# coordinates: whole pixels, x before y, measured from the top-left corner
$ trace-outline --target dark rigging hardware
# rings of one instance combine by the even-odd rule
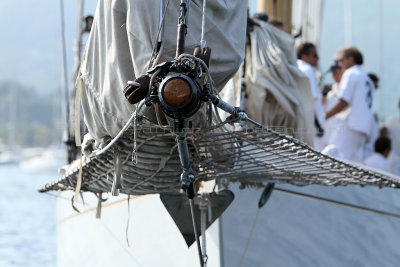
[[[197,222],[194,210],[194,198],[196,194],[194,187],[196,180],[196,169],[192,166],[186,134],[191,126],[190,118],[199,110],[203,103],[211,103],[232,115],[230,117],[241,118],[246,115],[239,108],[235,108],[223,101],[213,94],[213,83],[208,68],[210,61],[211,49],[207,47],[197,47],[194,52],[194,56],[185,54],[185,40],[187,32],[187,18],[189,11],[189,0],[181,0],[180,7],[180,16],[178,20],[177,33],[176,56],[173,61],[164,62],[154,66],[147,71],[146,75],[140,77],[133,81],[128,83],[123,92],[126,98],[132,105],[144,100],[140,106],[138,113],[143,114],[147,108],[155,104],[160,108],[163,114],[170,118],[170,129],[176,136],[176,141],[182,170],[181,177],[181,188],[185,191],[189,201],[194,232],[198,249],[201,267],[205,265],[206,255],[203,255],[200,245]]]
[[[266,204],[270,197],[274,189],[275,185],[275,183],[271,182],[273,183],[268,183],[264,189],[261,195],[258,203],[258,207],[261,208]]]

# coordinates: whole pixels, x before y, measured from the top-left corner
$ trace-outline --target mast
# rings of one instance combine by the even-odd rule
[[[69,97],[69,93],[68,87],[69,87],[68,83],[67,72],[67,58],[66,47],[65,26],[64,5],[64,1],[60,0],[60,9],[61,25],[62,51],[63,67],[65,95],[65,102],[66,120],[67,140],[71,139],[70,138],[70,135],[68,129],[70,122],[69,113],[70,115]]]
[[[267,13],[271,20],[272,18],[275,19],[282,21],[284,24],[284,29],[287,33],[291,33],[292,23],[292,0],[258,0],[258,6],[257,11]]]
[[[67,135],[67,139],[65,143],[67,147],[67,151],[68,163],[70,163],[77,157],[79,150],[75,145],[74,124],[75,112],[80,112],[80,109],[75,107],[75,100],[74,102],[76,92],[75,83],[78,76],[79,71],[81,62],[82,42],[82,37],[84,32],[83,28],[84,6],[84,0],[77,0],[77,24],[76,37],[73,45],[73,49],[75,53],[74,58],[74,65],[72,75],[72,85],[69,91],[66,89],[65,100],[67,106],[66,109],[66,117],[67,123],[66,127]],[[68,86],[66,81],[66,88]],[[66,62],[66,60],[63,61]]]
[[[74,83],[75,82],[78,74],[81,61],[82,40],[83,32],[82,24],[82,20],[84,16],[84,0],[77,0],[78,2],[77,24],[76,37],[76,38],[74,42],[74,47],[73,49],[75,53],[74,61],[73,76],[72,78]],[[73,130],[70,132],[73,133]]]

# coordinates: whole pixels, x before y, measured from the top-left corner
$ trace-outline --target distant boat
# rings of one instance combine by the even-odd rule
[[[35,155],[22,159],[19,163],[21,170],[28,173],[50,173],[50,172],[54,173],[54,170],[56,170],[61,166],[65,164],[66,160],[66,154],[65,149],[61,148],[49,148]]]
[[[20,157],[18,152],[14,150],[0,150],[0,165],[3,165],[18,164]]]

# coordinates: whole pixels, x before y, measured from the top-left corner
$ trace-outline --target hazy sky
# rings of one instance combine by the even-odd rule
[[[400,35],[400,29],[397,25],[398,10],[400,10],[400,0],[326,0],[324,5],[320,49],[320,67],[323,72],[328,68],[336,51],[345,45],[345,20],[344,13],[345,1],[351,4],[351,25],[351,40],[353,44],[359,47],[364,54],[365,60],[364,69],[379,74],[383,80],[375,99],[374,108],[382,117],[397,112],[397,102],[400,96],[400,91],[397,87],[400,82],[400,55],[397,51]],[[56,90],[63,86],[62,65],[62,55],[60,35],[60,0],[39,0],[35,1],[27,0],[0,0],[0,33],[2,37],[0,44],[0,80],[17,80],[21,83],[42,92],[48,92]],[[76,11],[78,0],[64,0],[66,17],[65,24],[67,32],[68,70],[72,70],[73,60],[72,44],[76,33]],[[86,14],[94,13],[97,0],[86,0]],[[250,0],[250,13],[254,13],[256,9],[256,0]],[[384,16],[380,16],[380,1],[383,5],[383,12]],[[384,37],[381,43],[380,36]]]
[[[48,92],[56,90],[63,85],[62,66],[61,33],[60,10],[60,0],[39,0],[35,1],[27,0],[0,0],[0,34],[1,38],[0,47],[0,81],[5,80],[16,80],[25,85],[33,88],[41,92]],[[73,59],[72,44],[76,34],[76,28],[77,0],[64,0],[65,10],[65,25],[67,33],[68,69],[72,69],[73,63]],[[86,11],[85,14],[94,13],[97,0],[87,0],[85,7]]]

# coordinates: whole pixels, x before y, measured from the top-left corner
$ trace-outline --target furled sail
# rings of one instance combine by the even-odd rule
[[[270,24],[259,20],[255,20],[256,25],[249,32],[249,41],[247,47],[245,66],[245,74],[239,72],[236,77],[229,82],[222,92],[224,100],[234,106],[241,106],[240,99],[245,100],[243,105],[249,117],[262,124],[267,126],[272,129],[284,129],[285,133],[294,137],[312,146],[313,142],[313,132],[305,129],[313,129],[313,117],[308,115],[313,113],[311,90],[308,78],[297,68],[297,61],[294,49],[294,38],[290,35],[278,29]],[[243,89],[242,84],[241,75],[246,86]],[[241,96],[241,92],[245,94],[245,99]]]
[[[135,109],[135,105],[128,104],[122,92],[128,81],[133,81],[137,77],[144,75],[150,66],[150,62],[154,46],[158,44],[158,34],[160,22],[164,17],[163,27],[161,32],[163,48],[160,62],[171,60],[175,57],[177,34],[177,22],[180,15],[179,6],[176,1],[164,1],[164,7],[160,6],[161,0],[120,0],[116,1],[99,1],[95,16],[93,27],[87,45],[81,68],[81,76],[78,85],[82,93],[82,106],[86,124],[90,133],[97,142],[101,143],[103,138],[116,136]],[[247,10],[247,1],[221,0],[207,1],[204,37],[212,51],[212,58],[210,64],[210,72],[217,88],[221,89],[225,84],[236,72],[244,58]],[[195,47],[199,45],[202,28],[202,0],[193,0],[190,5],[188,13],[188,29],[185,44],[185,52],[192,54]],[[166,10],[162,17],[159,10]]]

